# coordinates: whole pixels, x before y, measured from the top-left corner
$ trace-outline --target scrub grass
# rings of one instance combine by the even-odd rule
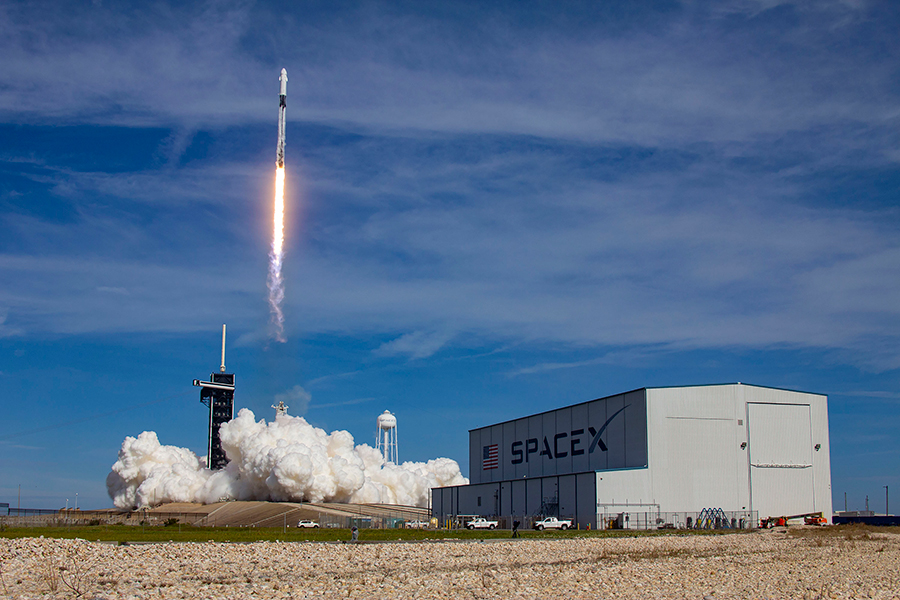
[[[350,542],[352,532],[348,529],[252,528],[230,527],[156,526],[98,525],[77,527],[33,527],[21,528],[9,527],[0,532],[0,538],[35,538],[39,537],[109,542],[120,543],[200,542],[245,543],[262,541],[303,542]],[[511,537],[511,530],[377,529],[359,529],[359,542],[395,542],[457,540],[469,541],[507,539]],[[663,535],[712,535],[741,532],[732,531],[694,530],[631,531],[613,530],[601,531],[591,530],[546,531],[519,530],[519,539],[554,539],[628,537]]]
[[[818,539],[841,538],[848,540],[858,540],[862,541],[878,539],[875,534],[900,534],[900,527],[894,526],[874,526],[862,524],[845,524],[816,527],[807,526],[787,527],[787,533],[792,537],[814,540]]]

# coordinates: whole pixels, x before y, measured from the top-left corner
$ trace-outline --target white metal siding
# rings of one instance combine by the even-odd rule
[[[706,508],[720,508],[727,511],[749,510],[749,491],[746,452],[740,445],[746,438],[744,421],[743,386],[703,386],[687,388],[648,389],[648,417],[652,498],[659,503],[664,511],[677,512],[696,512]]]
[[[702,508],[721,508],[725,510],[755,510],[761,517],[822,511],[830,520],[831,508],[830,466],[828,438],[827,398],[820,395],[738,384],[679,388],[652,388],[647,390],[650,476],[652,480],[652,498],[667,511],[696,511]]]
[[[750,447],[750,474],[753,510],[758,511],[760,518],[814,512],[816,508],[813,463],[813,446],[809,405],[748,403]]]

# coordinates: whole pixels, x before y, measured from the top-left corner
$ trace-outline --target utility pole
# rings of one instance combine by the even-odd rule
[[[884,486],[885,490],[885,500],[886,504],[885,513],[886,516],[890,514],[889,511],[889,488],[886,484],[886,486]]]

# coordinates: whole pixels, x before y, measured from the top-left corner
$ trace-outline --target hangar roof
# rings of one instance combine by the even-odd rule
[[[526,417],[537,416],[553,412],[560,409],[585,404],[599,400],[603,400],[640,391],[659,389],[672,389],[702,387],[731,386],[737,385],[790,392],[809,394],[814,395],[825,396],[825,394],[821,394],[792,389],[758,385],[739,382],[733,382],[729,383],[722,383],[704,384],[673,386],[658,386],[644,387],[614,394],[552,409],[503,421],[489,425],[475,428],[468,430],[470,432],[518,420]]]

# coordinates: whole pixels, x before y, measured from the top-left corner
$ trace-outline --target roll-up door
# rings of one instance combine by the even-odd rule
[[[748,403],[750,480],[752,507],[760,519],[772,516],[785,516],[815,512],[814,476],[812,466],[812,443],[810,413],[810,405]]]

